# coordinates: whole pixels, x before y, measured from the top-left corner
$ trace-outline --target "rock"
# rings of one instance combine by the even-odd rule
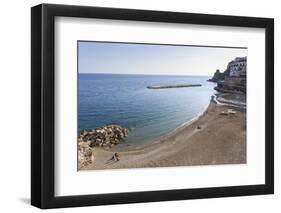
[[[226,70],[222,73],[221,73],[217,70],[214,75],[209,81],[217,82],[217,86],[214,89],[222,93],[244,94],[246,94],[247,90],[247,82],[246,78],[247,74],[247,57],[236,57],[236,58],[228,63]]]
[[[221,80],[224,80],[225,76],[225,73],[221,73],[220,70],[216,70],[216,71],[211,79],[207,80],[213,82],[217,82]]]
[[[94,160],[93,149],[89,147],[84,148],[83,146],[83,148],[79,146],[78,155],[78,164],[79,168],[82,168],[94,162]]]
[[[125,128],[118,125],[107,125],[109,126],[100,127],[87,131],[85,130],[80,133],[78,140],[80,142],[89,141],[89,146],[92,147],[98,147],[109,146],[112,144],[117,144],[121,142],[122,140],[128,136],[128,129]]]
[[[80,142],[79,145],[80,148],[85,148],[89,147],[89,143],[87,142]]]
[[[118,125],[107,125],[109,126],[100,127],[90,130],[84,130],[79,134],[78,143],[78,167],[81,168],[85,167],[94,162],[94,157],[93,153],[94,147],[102,147],[108,149],[116,145],[122,141],[122,140],[128,136],[128,129],[120,126]]]

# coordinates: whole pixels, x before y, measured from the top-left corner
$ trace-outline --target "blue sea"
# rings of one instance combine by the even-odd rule
[[[110,74],[79,74],[78,121],[78,125],[79,131],[86,129],[91,129],[105,125],[116,124],[120,125],[129,129],[129,135],[124,144],[144,143],[153,139],[164,135],[192,119],[205,110],[208,105],[212,95],[215,93],[214,88],[214,83],[206,81],[211,77],[193,76],[186,76],[132,75]],[[146,86],[157,85],[162,85],[165,84],[202,84],[202,87],[177,88],[163,89],[147,89]]]

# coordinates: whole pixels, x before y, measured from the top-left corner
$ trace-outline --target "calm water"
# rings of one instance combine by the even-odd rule
[[[205,81],[210,77],[180,76],[167,76],[135,75],[92,74],[79,74],[79,92],[78,121],[79,131],[86,129],[91,129],[102,126],[112,124],[117,124],[126,127],[130,130],[126,143],[137,143],[144,142],[168,133],[179,126],[195,117],[206,108],[214,92],[213,88],[215,84]],[[154,90],[145,88],[149,85],[176,84],[182,83],[202,84],[202,87],[179,88]]]

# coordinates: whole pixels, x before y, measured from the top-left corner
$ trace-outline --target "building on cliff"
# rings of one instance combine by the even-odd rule
[[[246,93],[246,87],[247,67],[247,57],[238,57],[228,63],[227,68],[223,74],[216,82],[217,82],[217,87],[216,85],[215,89],[220,92],[241,93]],[[217,70],[215,74],[216,75],[218,75]]]
[[[230,62],[229,63],[227,69],[229,69],[229,76],[232,77],[244,77],[244,76],[246,77],[247,62],[247,58],[245,57],[238,57],[234,60]]]

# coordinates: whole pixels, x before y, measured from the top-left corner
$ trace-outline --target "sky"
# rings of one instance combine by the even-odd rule
[[[184,75],[207,76],[212,76],[216,69],[223,71],[226,69],[228,63],[236,57],[242,57],[247,56],[247,48],[231,48],[213,47],[191,46],[160,45],[146,44],[124,43],[78,41],[78,69],[79,73],[101,73],[124,74],[141,74],[164,75]]]

